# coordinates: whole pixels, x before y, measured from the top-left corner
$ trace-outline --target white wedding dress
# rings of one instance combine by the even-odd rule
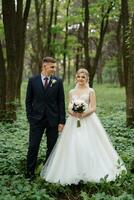
[[[47,181],[53,183],[59,183],[63,185],[72,184],[78,184],[79,181],[88,182],[100,182],[100,179],[105,177],[107,174],[107,181],[115,180],[118,175],[124,170],[126,171],[126,169],[123,162],[115,150],[110,141],[99,119],[95,113],[80,120],[81,126],[77,128],[77,120],[75,117],[69,116],[64,127],[63,132],[59,136],[56,144],[53,150],[41,172],[41,177]],[[90,96],[93,90],[90,87],[88,95],[87,93],[79,97],[72,92],[72,98],[73,100],[77,99],[81,99],[85,101],[85,103],[89,104],[89,94]]]

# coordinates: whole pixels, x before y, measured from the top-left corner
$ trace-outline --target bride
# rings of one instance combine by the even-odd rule
[[[89,87],[88,83],[89,79],[89,75],[87,70],[82,68],[77,71],[76,76],[76,87],[69,92],[69,104],[68,108],[69,116],[66,122],[66,124],[62,132],[59,136],[56,144],[41,172],[41,177],[47,181],[53,183],[59,183],[63,185],[72,184],[77,184],[81,181],[86,182],[100,182],[101,178],[107,177],[106,181],[111,181],[116,179],[116,177],[123,171],[127,172],[124,164],[112,145],[100,121],[95,112],[96,108],[96,104],[95,91]]]

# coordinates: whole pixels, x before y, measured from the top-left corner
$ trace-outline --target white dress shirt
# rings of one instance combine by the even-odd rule
[[[41,75],[41,79],[44,86],[45,82],[45,80],[44,80],[46,76],[45,77],[42,73]],[[49,84],[50,78],[50,76],[47,76],[48,80],[48,84]]]

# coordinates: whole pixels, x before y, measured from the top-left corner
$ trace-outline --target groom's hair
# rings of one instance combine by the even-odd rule
[[[50,63],[48,62],[52,63],[56,63],[56,59],[55,59],[51,57],[44,57],[42,63]]]

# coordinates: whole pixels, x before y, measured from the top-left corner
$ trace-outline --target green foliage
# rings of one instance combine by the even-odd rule
[[[133,14],[134,8],[134,1],[133,0],[129,0],[128,2],[129,10],[130,13],[132,17]]]
[[[4,39],[4,28],[3,23],[1,18],[0,20],[0,39]]]
[[[130,129],[126,128],[125,123],[125,91],[113,85],[105,85],[101,86],[95,85],[95,89],[97,98],[97,113],[101,120],[114,146],[124,161],[126,165],[128,171],[127,175],[123,174],[117,178],[115,182],[106,183],[106,178],[100,181],[102,183],[86,183],[80,182],[79,185],[64,186],[64,187],[58,184],[51,184],[46,182],[40,178],[40,171],[42,167],[46,149],[46,140],[42,139],[37,166],[36,173],[37,178],[31,184],[26,180],[24,176],[25,172],[26,158],[28,143],[28,131],[29,127],[25,116],[24,107],[24,101],[22,107],[18,112],[18,120],[13,124],[8,124],[0,123],[0,157],[1,155],[0,164],[0,200],[9,200],[7,199],[16,200],[68,200],[68,199],[72,200],[76,199],[81,200],[133,200],[134,198],[134,148],[133,149],[134,140],[133,142],[134,129]],[[24,83],[22,90],[22,99],[24,100],[25,96],[26,83]],[[70,87],[66,82],[65,87],[66,94]]]
[[[118,80],[118,76],[117,67],[118,69],[117,64],[117,58],[115,57],[111,57],[108,59],[107,60],[104,66],[103,74],[103,78],[104,82],[108,82],[113,83],[117,81]]]

